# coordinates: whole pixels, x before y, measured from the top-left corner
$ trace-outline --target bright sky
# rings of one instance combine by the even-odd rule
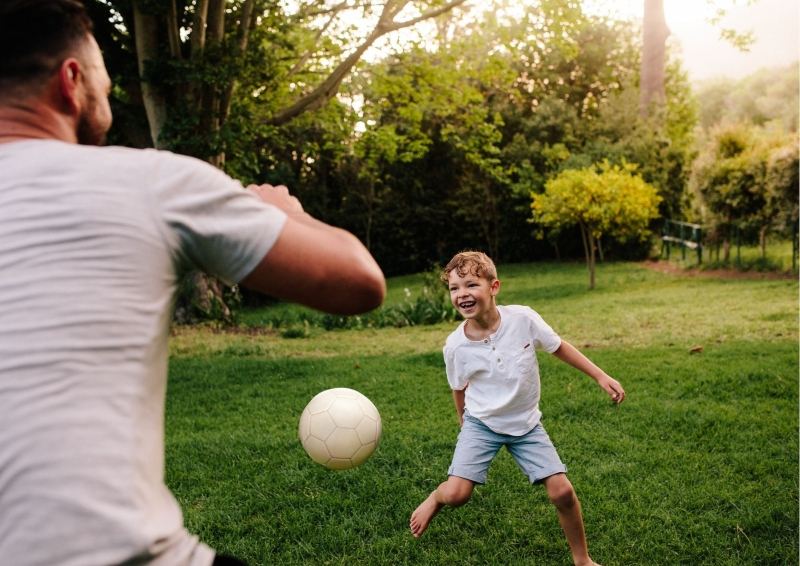
[[[693,81],[723,76],[733,78],[741,78],[763,67],[785,66],[797,61],[800,56],[800,41],[798,37],[800,18],[800,2],[796,0],[756,0],[748,7],[746,1],[719,0],[715,3],[729,12],[721,24],[741,32],[753,31],[756,39],[749,52],[741,52],[719,37],[719,30],[713,27],[707,20],[714,13],[705,0],[664,0],[665,17],[672,34],[670,41],[680,49],[684,66]],[[620,16],[641,20],[644,0],[586,0],[583,5],[603,4]]]

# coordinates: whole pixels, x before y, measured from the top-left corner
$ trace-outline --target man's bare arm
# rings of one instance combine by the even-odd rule
[[[259,264],[241,283],[247,287],[274,297],[298,303],[330,313],[347,315],[365,312],[375,308],[381,304],[385,295],[385,280],[381,270],[369,252],[357,238],[348,232],[316,220],[303,211],[297,199],[289,195],[285,187],[266,186],[248,187],[263,200],[280,208],[289,214],[286,223],[276,243]]]

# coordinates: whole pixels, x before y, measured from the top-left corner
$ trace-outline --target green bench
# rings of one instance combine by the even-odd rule
[[[680,246],[683,260],[686,260],[686,249],[696,251],[698,264],[702,262],[702,248],[703,228],[701,225],[678,221],[670,220],[666,220],[662,229],[662,245],[661,256],[669,259],[672,244]]]

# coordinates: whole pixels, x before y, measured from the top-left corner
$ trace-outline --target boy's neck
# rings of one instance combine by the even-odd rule
[[[499,310],[495,306],[486,316],[479,318],[468,319],[464,326],[467,337],[473,340],[481,340],[495,333],[499,328],[501,321]]]

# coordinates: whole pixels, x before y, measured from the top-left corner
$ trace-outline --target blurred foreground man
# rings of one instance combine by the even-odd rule
[[[195,268],[272,295],[330,312],[346,314],[368,311],[382,302],[386,284],[377,263],[353,235],[310,218],[284,187],[261,186],[248,189],[204,162],[163,151],[100,147],[112,121],[108,99],[111,83],[83,5],[78,0],[4,0],[0,5],[0,362],[0,563],[16,566],[96,566],[117,564],[198,565],[241,563],[218,555],[184,529],[180,508],[164,483],[164,408],[167,372],[167,339],[174,293],[182,271]]]

